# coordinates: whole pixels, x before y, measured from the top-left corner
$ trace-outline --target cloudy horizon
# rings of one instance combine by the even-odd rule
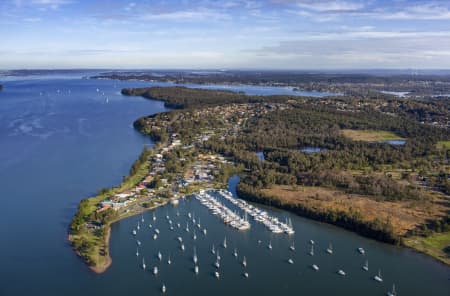
[[[3,38],[0,50],[0,69],[35,68],[148,68],[171,69],[179,68],[200,69],[284,69],[288,70],[317,69],[450,69],[450,1],[364,0],[346,0],[340,1],[318,0],[271,0],[259,1],[237,0],[212,1],[164,0],[147,1],[67,0],[5,0],[0,3],[0,31]]]

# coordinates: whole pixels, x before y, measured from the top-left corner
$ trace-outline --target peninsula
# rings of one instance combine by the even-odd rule
[[[111,263],[108,246],[110,224],[121,219],[161,205],[201,189],[224,187],[230,175],[237,173],[242,178],[238,186],[239,197],[286,209],[303,216],[334,224],[378,240],[407,246],[428,254],[449,265],[450,225],[449,178],[450,132],[447,126],[448,110],[435,100],[425,100],[382,98],[374,99],[350,96],[329,97],[321,99],[291,96],[252,96],[226,91],[195,89],[183,87],[122,89],[122,94],[160,100],[176,110],[138,118],[133,126],[141,132],[150,136],[157,144],[151,150],[144,150],[131,169],[128,177],[117,187],[101,190],[97,196],[82,200],[71,224],[69,238],[75,250],[95,272],[103,272]],[[255,152],[263,152],[263,161]]]

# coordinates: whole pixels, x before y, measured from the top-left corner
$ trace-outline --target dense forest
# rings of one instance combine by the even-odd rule
[[[181,109],[211,105],[238,103],[278,102],[286,101],[293,98],[288,96],[249,96],[242,93],[238,93],[230,91],[218,90],[195,89],[184,87],[151,87],[149,88],[139,88],[123,89],[121,94],[135,96],[142,96],[150,99],[154,99],[164,101],[166,107],[177,109]]]
[[[301,73],[277,71],[229,71],[211,72],[206,74],[183,71],[169,71],[156,73],[140,72],[132,72],[111,72],[91,77],[97,79],[135,80],[169,82],[180,84],[188,83],[203,84],[237,84],[283,86],[289,86],[299,90],[331,91],[351,95],[362,95],[375,98],[380,97],[386,98],[394,96],[385,91],[404,92],[413,97],[418,96],[420,97],[438,95],[449,98],[450,92],[450,74],[413,74],[397,73],[393,74],[383,73],[374,74],[354,73]]]
[[[424,117],[448,119],[450,111],[447,103],[436,100],[368,99],[352,97],[341,97],[317,99],[287,96],[258,97],[225,91],[190,89],[182,87],[166,88],[149,88],[123,91],[129,95],[140,95],[165,101],[169,105],[184,110],[176,110],[138,119],[135,123],[136,128],[158,140],[166,141],[171,133],[178,133],[185,142],[191,142],[203,130],[219,131],[223,129],[225,122],[219,113],[214,113],[214,106],[236,103],[255,105],[259,103],[271,110],[271,104],[280,103],[289,107],[244,118],[239,112],[225,121],[227,125],[243,122],[239,130],[225,135],[212,133],[208,140],[197,144],[199,149],[224,155],[243,168],[238,189],[241,197],[285,208],[302,215],[339,225],[365,235],[389,242],[398,242],[401,238],[395,235],[389,221],[365,220],[363,213],[352,211],[333,211],[310,207],[306,204],[290,204],[263,193],[262,190],[276,186],[308,186],[338,190],[347,194],[363,196],[377,202],[417,202],[429,200],[429,192],[418,186],[418,179],[426,180],[427,186],[449,193],[449,173],[448,168],[450,149],[439,147],[436,143],[450,140],[450,129],[421,122]],[[357,141],[344,135],[343,130],[362,131],[386,131],[406,140],[404,145],[392,145],[388,143],[373,141]],[[415,232],[425,234],[431,230],[448,229],[448,217],[428,220],[426,225]],[[310,147],[320,149],[312,154],[301,149]],[[262,151],[265,156],[263,161],[256,156],[256,151]],[[394,178],[391,171],[401,172]],[[207,112],[196,112],[199,110],[210,110]]]

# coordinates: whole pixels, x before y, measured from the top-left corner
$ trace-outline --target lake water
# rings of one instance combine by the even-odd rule
[[[246,232],[238,232],[225,226],[196,200],[183,201],[178,207],[166,206],[155,210],[161,235],[155,242],[151,238],[151,230],[146,226],[137,234],[142,243],[141,254],[146,258],[149,269],[158,263],[155,257],[159,249],[165,258],[170,252],[173,262],[171,266],[161,263],[158,278],[140,268],[141,258],[135,258],[136,242],[131,232],[140,217],[131,217],[113,225],[111,241],[112,266],[102,275],[93,274],[72,251],[66,240],[67,228],[81,198],[94,194],[100,188],[117,185],[144,146],[153,144],[132,128],[132,121],[141,116],[166,110],[161,102],[119,95],[122,87],[146,86],[150,83],[81,79],[73,75],[69,77],[48,77],[3,79],[5,88],[0,94],[0,176],[2,211],[0,218],[0,295],[159,295],[162,282],[166,284],[169,295],[251,295],[255,294],[266,295],[355,295],[384,295],[394,281],[400,295],[450,295],[450,269],[423,255],[366,239],[338,228],[305,219],[274,209],[269,210],[280,217],[290,216],[296,230],[295,236],[290,238],[285,235],[272,235],[259,224],[252,223],[252,229]],[[196,242],[184,231],[170,232],[164,217],[167,213],[175,221],[186,224],[188,211],[194,212],[208,229],[206,238],[198,231]],[[211,245],[221,243],[225,235],[230,248],[222,250],[221,279],[217,280],[210,274],[214,271]],[[242,267],[231,254],[234,247],[247,258],[250,279],[242,278]],[[360,267],[365,259],[354,250],[361,245],[366,249],[371,271],[364,273]],[[192,250],[195,244],[199,256],[200,274],[196,277],[193,272]],[[380,267],[386,282],[378,285],[370,279]],[[316,256],[307,256],[309,239],[317,241]],[[175,239],[179,234],[186,240],[186,251],[182,254]],[[333,243],[335,253],[332,257],[323,251],[329,242]],[[293,255],[287,248],[294,238],[297,250]],[[344,279],[335,274],[339,267],[348,273]],[[313,262],[321,266],[318,274],[309,267]],[[272,240],[273,250],[269,251],[266,247],[268,240]],[[286,264],[289,255],[294,259],[295,265]],[[145,213],[146,225],[150,220],[151,213]],[[233,189],[237,179],[232,178],[230,184]]]

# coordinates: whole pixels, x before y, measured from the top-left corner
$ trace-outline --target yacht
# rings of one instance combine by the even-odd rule
[[[242,262],[242,265],[245,267],[247,267],[247,263],[245,255]]]
[[[214,245],[212,245],[211,253],[214,254],[216,253]]]
[[[160,261],[162,260],[162,256],[161,252],[158,252],[157,256]]]
[[[140,226],[139,221],[136,228],[138,231],[140,228]]]
[[[314,245],[311,245],[311,249],[309,253],[310,256],[314,256]]]
[[[363,270],[368,271],[369,269],[369,264],[367,259],[365,262],[365,263],[362,268]]]
[[[167,263],[168,264],[170,265],[171,264],[171,260],[170,255],[169,255]]]
[[[187,222],[186,225],[185,231],[188,232],[189,232],[189,226]]]
[[[328,249],[327,247],[326,251],[328,254],[333,254],[333,248],[331,243],[330,243]]]
[[[313,264],[312,267],[315,271],[319,271],[319,267],[315,264]]]
[[[311,239],[309,242],[312,246],[313,245],[315,244],[314,240]]]
[[[153,240],[156,240],[158,237],[159,236],[155,233],[153,236]]]
[[[365,251],[362,247],[358,247],[358,249],[357,249],[360,254],[365,255]]]
[[[153,231],[157,234],[160,234],[160,232],[158,228],[157,228]]]
[[[225,236],[223,243],[223,248],[227,248],[227,243],[226,238]]]
[[[182,237],[178,236],[177,239],[181,244],[182,240],[183,242]]]
[[[185,248],[184,244],[181,244],[181,250],[184,251],[185,249]]]
[[[144,223],[144,218],[142,213],[141,218],[141,222]]]
[[[136,242],[139,247],[141,244],[141,243],[138,239]]]
[[[389,296],[395,296],[397,295],[395,287],[395,284],[393,284],[392,289],[391,291],[388,291],[386,295]]]
[[[218,260],[216,260],[216,263],[215,261],[214,266],[218,269],[220,266],[220,264]]]
[[[208,234],[207,233],[207,229],[205,227],[203,230],[204,235]]]
[[[195,265],[194,270],[195,274],[198,274],[199,273],[199,269],[198,265]]]
[[[139,256],[139,252],[137,247],[136,254],[136,256]]]
[[[196,240],[197,238],[195,231],[194,229],[193,236],[193,240]]]
[[[133,229],[132,232],[133,235],[136,235],[137,233],[135,229]]]
[[[153,274],[156,275],[158,274],[158,268],[156,265],[153,269]]]
[[[216,278],[219,279],[220,277],[220,275],[218,271],[214,271],[216,272],[214,273]]]
[[[196,264],[198,261],[198,257],[197,256],[195,246],[194,249],[193,262]]]
[[[152,218],[154,222],[155,220],[156,222],[156,217],[154,213],[153,214]]]
[[[288,261],[289,264],[294,264],[294,263],[293,259],[289,258]]]
[[[233,254],[233,255],[236,259],[238,257],[237,250],[235,247]]]
[[[290,247],[289,247],[291,251],[295,251],[295,248],[294,241],[293,241]]]
[[[269,241],[268,248],[270,250],[272,250],[272,246],[271,241]]]
[[[245,274],[243,274],[245,278],[248,278],[249,276],[250,275],[246,272],[243,273]]]
[[[216,257],[218,261],[219,259],[220,261],[221,257],[219,253],[219,251],[218,249],[216,253],[217,253]]]
[[[374,276],[374,280],[378,282],[383,282],[382,275],[381,276],[381,272],[382,271],[378,270],[378,274]]]
[[[340,271],[339,269],[337,273],[342,276],[345,276],[347,274],[342,270],[340,268]]]
[[[151,228],[153,227],[152,224],[149,224],[148,227]]]
[[[163,283],[161,290],[162,293],[166,293],[166,289],[167,290],[165,285]]]
[[[142,262],[142,267],[145,271],[146,267],[145,260],[143,257]]]

